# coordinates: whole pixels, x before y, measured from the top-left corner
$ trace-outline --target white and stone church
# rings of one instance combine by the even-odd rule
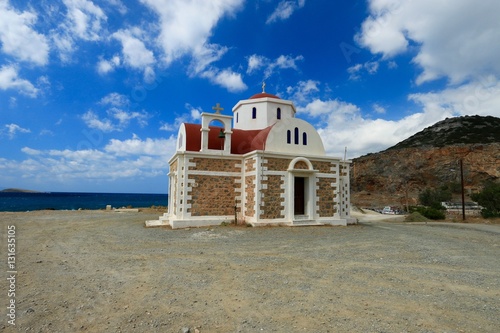
[[[155,221],[146,221],[146,226],[169,225],[173,228],[196,227],[235,222],[255,226],[279,225],[292,226],[315,225],[345,225],[357,222],[350,215],[349,165],[351,161],[326,155],[322,140],[315,128],[306,121],[296,118],[296,109],[292,101],[284,100],[266,92],[263,84],[263,91],[237,103],[232,109],[232,116],[221,114],[222,109],[218,103],[213,109],[215,113],[201,113],[201,124],[182,123],[178,132],[176,152],[169,161],[169,195],[168,212]]]

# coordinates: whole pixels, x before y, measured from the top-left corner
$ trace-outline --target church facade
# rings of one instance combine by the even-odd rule
[[[349,165],[351,161],[326,155],[322,140],[315,128],[306,121],[297,118],[294,103],[263,91],[239,102],[232,108],[232,116],[220,114],[220,106],[213,107],[214,113],[201,113],[201,124],[182,123],[178,132],[176,153],[169,161],[169,199],[168,212],[155,221],[146,221],[146,226],[169,225],[173,228],[195,227],[234,222],[256,226],[279,225],[297,226],[308,225],[346,225],[357,221],[350,217]]]

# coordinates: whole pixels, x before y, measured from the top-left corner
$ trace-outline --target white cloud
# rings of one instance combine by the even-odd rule
[[[67,8],[67,16],[64,26],[80,39],[90,41],[96,41],[101,39],[102,24],[107,20],[107,17],[102,9],[91,1],[85,0],[63,0],[63,2]]]
[[[81,116],[81,118],[89,128],[96,129],[105,132],[122,131],[129,126],[131,121],[135,120],[140,127],[146,126],[150,115],[144,111],[134,111],[128,110],[131,104],[128,96],[114,92],[103,97],[97,103],[97,107],[103,109],[107,115],[106,117],[100,117],[98,112],[93,110],[89,110]]]
[[[103,24],[107,21],[107,17],[102,9],[91,1],[85,0],[62,0],[66,8],[66,16],[62,23],[57,28],[52,31],[51,38],[53,43],[59,51],[59,56],[62,61],[70,62],[74,59],[70,56],[75,50],[75,44],[77,40],[90,41],[98,41],[102,39],[103,35]]]
[[[114,119],[118,120],[118,128],[122,129],[128,126],[131,120],[136,120],[139,125],[143,127],[147,125],[147,120],[149,117],[147,113],[143,112],[129,111],[125,111],[121,109],[117,108],[112,108],[107,111]]]
[[[38,65],[45,65],[48,63],[49,51],[49,46],[46,36],[35,31],[33,27],[37,19],[37,14],[30,11],[19,12],[9,6],[8,1],[0,1],[0,40],[3,52],[12,56],[19,60],[29,62]]]
[[[338,100],[325,100],[316,99],[304,106],[298,108],[299,112],[309,114],[310,116],[319,120],[316,126],[328,153],[333,155],[342,156],[344,147],[348,147],[348,153],[349,157],[356,157],[371,152],[376,152],[387,148],[403,140],[426,127],[431,125],[449,115],[438,112],[426,112],[413,114],[396,121],[380,119],[369,119],[364,117],[360,108],[354,104]]]
[[[156,74],[154,70],[151,66],[147,66],[144,70],[143,77],[144,82],[148,84],[151,84],[155,82],[156,78]]]
[[[252,74],[256,73],[259,69],[264,68],[264,79],[266,79],[273,75],[276,69],[291,69],[298,70],[297,62],[304,60],[304,56],[300,55],[294,57],[287,55],[281,55],[273,61],[272,61],[264,56],[254,54],[248,57],[247,74]]]
[[[3,90],[13,89],[18,91],[20,93],[26,95],[30,97],[36,97],[39,91],[31,82],[25,79],[19,78],[18,73],[17,67],[5,65],[0,68],[0,89]]]
[[[102,118],[95,112],[91,110],[88,111],[81,116],[82,119],[88,127],[99,130],[105,132],[122,131],[129,126],[130,122],[134,120],[142,127],[146,126],[149,115],[144,112],[137,112],[127,111],[116,107],[112,107],[107,110],[108,117]]]
[[[313,98],[310,97],[315,93],[319,92],[319,87],[320,81],[308,80],[306,81],[299,81],[296,86],[291,86],[287,87],[287,93],[290,97],[290,99],[296,103],[302,103]]]
[[[122,107],[130,105],[130,101],[128,97],[122,94],[121,94],[114,92],[109,94],[102,98],[99,102],[99,104],[104,105],[110,105],[116,107]]]
[[[247,74],[250,74],[257,70],[261,68],[266,65],[267,59],[267,58],[263,56],[260,56],[256,54],[252,55],[247,58],[248,62],[247,69]]]
[[[110,132],[119,130],[118,126],[117,125],[112,123],[110,119],[105,119],[101,120],[96,113],[91,110],[90,110],[86,112],[86,113],[82,115],[82,119],[89,128],[97,129],[104,132]]]
[[[282,0],[278,5],[272,14],[270,15],[266,21],[266,25],[280,20],[285,20],[289,18],[296,10],[302,8],[305,4],[305,0],[289,1],[291,0]]]
[[[4,128],[6,129],[4,130],[10,139],[12,139],[19,133],[28,133],[32,132],[28,129],[23,128],[16,124],[10,123],[12,124],[6,124]]]
[[[175,151],[176,138],[172,136],[167,139],[155,139],[149,138],[142,140],[134,136],[132,139],[122,141],[114,139],[110,140],[103,150],[97,149],[91,149],[73,150],[69,149],[61,150],[38,150],[26,146],[20,150],[30,157],[19,162],[4,160],[0,165],[8,164],[6,168],[13,176],[35,182],[39,182],[44,179],[51,179],[54,183],[65,184],[73,182],[83,183],[88,181],[97,182],[105,182],[120,179],[124,180],[136,178],[145,179],[165,175],[168,168],[168,159]]]
[[[294,58],[290,56],[280,55],[276,60],[274,64],[274,66],[282,69],[286,69],[289,68],[297,70],[297,66],[296,63],[297,61],[301,61],[305,58],[304,57],[300,55],[295,57]]]
[[[115,7],[118,11],[119,13],[123,15],[127,13],[128,11],[127,7],[125,6],[121,0],[108,0],[108,3]]]
[[[347,71],[349,74],[349,80],[358,80],[361,78],[360,71],[361,71],[363,67],[362,64],[357,64],[348,68]]]
[[[155,139],[147,138],[146,140],[142,140],[136,136],[131,139],[124,140],[124,141],[113,139],[105,146],[104,150],[117,156],[137,155],[161,156],[165,157],[165,161],[169,157],[166,152],[170,153],[175,148],[175,141],[172,148],[172,139]]]
[[[196,47],[193,51],[194,58],[190,65],[190,69],[191,75],[198,75],[203,72],[214,62],[219,61],[229,48],[221,46],[217,44],[207,44]]]
[[[185,107],[187,112],[180,115],[176,117],[173,123],[163,123],[159,130],[177,132],[179,128],[182,123],[188,123],[199,122],[201,118],[201,113],[204,111],[199,107],[195,107],[186,102]]]
[[[374,103],[372,106],[374,111],[378,114],[385,114],[386,112],[386,108],[377,103]]]
[[[496,0],[486,0],[479,2],[475,2],[467,0],[457,0],[452,2],[444,0],[369,0],[370,16],[363,22],[361,32],[355,37],[359,44],[369,49],[373,53],[380,53],[385,60],[407,51],[410,45],[416,45],[417,54],[412,61],[423,70],[415,82],[419,84],[444,77],[454,84],[460,83],[490,73],[500,74],[500,63],[497,58],[500,53],[500,21],[497,14],[500,10],[500,2]]]
[[[363,64],[357,64],[352,66],[347,69],[347,71],[349,74],[349,80],[353,80],[355,81],[361,79],[362,72],[365,71],[369,74],[372,75],[377,73],[379,66],[379,62],[373,61],[375,62],[366,62]]]
[[[98,62],[97,67],[97,69],[98,73],[103,75],[113,71],[118,67],[121,65],[121,60],[119,56],[115,55],[109,60],[102,59]]]
[[[308,115],[322,137],[326,149],[329,153],[342,156],[344,147],[348,146],[349,157],[356,157],[367,153],[381,151],[394,145],[429,126],[448,117],[467,115],[489,115],[500,117],[500,82],[492,75],[483,77],[479,80],[456,87],[451,87],[441,91],[425,93],[418,93],[409,95],[408,99],[416,104],[421,111],[413,113],[406,109],[407,115],[397,120],[386,120],[377,117],[391,111],[389,106],[376,103],[371,105],[372,110],[363,110],[357,105],[336,99],[322,100],[317,98],[311,99],[311,95],[305,95],[308,102],[297,107],[298,112]],[[374,119],[364,116],[371,113]]]
[[[232,15],[243,5],[243,0],[214,0],[210,1],[200,0],[187,1],[181,0],[142,0],[140,1],[152,9],[160,16],[160,33],[158,41],[163,50],[165,63],[168,64],[184,55],[196,55],[196,51],[202,46],[208,47],[208,40],[211,35],[213,29],[221,17],[228,15]]]
[[[208,79],[212,82],[220,86],[225,88],[231,92],[239,92],[247,89],[246,85],[243,81],[241,74],[234,72],[229,69],[219,70],[214,68],[210,68],[212,69],[207,70],[200,74],[200,76]]]
[[[444,114],[461,115],[488,115],[500,117],[500,82],[494,75],[487,75],[476,81],[456,87],[451,87],[439,92],[419,93],[409,95],[409,99],[417,103],[427,113],[434,113],[443,112]]]
[[[124,64],[137,69],[144,69],[151,65],[155,62],[155,58],[153,52],[147,49],[143,41],[138,38],[144,37],[144,33],[138,28],[131,29],[122,29],[110,35],[121,42],[122,46],[123,58]]]
[[[34,149],[28,147],[24,147],[20,150],[26,154],[31,155],[41,155],[42,153],[42,151]]]

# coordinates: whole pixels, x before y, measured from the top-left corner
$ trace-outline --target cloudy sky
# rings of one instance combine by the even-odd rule
[[[318,128],[329,154],[342,156],[346,146],[350,158],[385,149],[446,117],[474,114],[500,116],[500,2],[496,0],[337,0],[31,0],[26,1],[0,0],[0,188],[16,187],[47,191],[70,191],[167,193],[168,158],[173,154],[176,133],[180,122],[200,122],[200,113],[220,102],[226,115],[237,102],[261,91],[262,82],[266,81],[266,91],[293,101],[298,109],[297,116],[310,122]]]

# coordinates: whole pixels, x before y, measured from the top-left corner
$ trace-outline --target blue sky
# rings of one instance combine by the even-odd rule
[[[297,117],[310,121],[318,130],[330,155],[342,156],[346,147],[350,158],[385,149],[446,117],[474,114],[500,116],[500,28],[498,0],[418,0],[292,0],[288,1],[200,0],[50,0],[24,1],[0,0],[0,188],[16,187],[47,191],[67,191],[167,193],[168,158],[173,155],[178,125],[183,122],[200,122],[200,113],[220,102],[226,115],[237,102],[261,91],[262,82],[266,81],[266,91],[293,101],[298,109]]]

